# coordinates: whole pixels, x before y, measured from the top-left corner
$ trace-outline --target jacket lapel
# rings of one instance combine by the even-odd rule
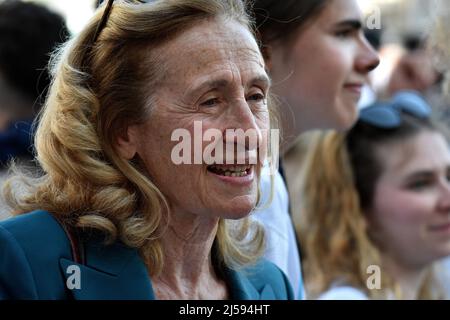
[[[66,281],[66,288],[70,284],[76,284],[75,277],[79,276],[79,282],[80,288],[74,288],[70,290],[74,298],[78,300],[155,300],[155,296],[147,269],[136,249],[130,248],[118,242],[108,246],[102,245],[100,241],[92,241],[85,244],[85,265],[79,264],[70,259],[60,258],[60,267]],[[277,299],[270,284],[251,281],[254,270],[248,269],[239,272],[225,267],[224,274],[225,280],[229,286],[232,300],[272,300]]]
[[[79,282],[80,288],[75,288],[70,290],[76,300],[126,300],[130,299],[137,300],[154,300],[155,298],[150,279],[148,275],[147,269],[136,249],[130,248],[122,244],[118,243],[108,246],[101,245],[100,242],[89,242],[85,244],[85,249],[86,265],[81,265],[71,260],[63,258],[60,259],[60,266],[65,277],[66,281],[66,288],[69,283],[76,284],[75,277],[79,274]]]
[[[269,284],[265,284],[260,288],[255,287],[253,283],[248,279],[251,277],[251,273],[247,274],[246,270],[239,272],[226,268],[225,273],[230,286],[231,294],[231,299],[236,300],[272,300],[276,299],[276,297],[271,286]]]

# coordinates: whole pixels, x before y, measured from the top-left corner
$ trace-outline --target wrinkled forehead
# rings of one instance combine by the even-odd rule
[[[194,75],[198,73],[213,72],[232,65],[241,69],[249,69],[260,68],[264,69],[264,61],[255,39],[247,27],[235,21],[229,20],[210,20],[201,22],[182,33],[159,49],[165,71],[167,75],[174,75],[178,77],[185,74]]]

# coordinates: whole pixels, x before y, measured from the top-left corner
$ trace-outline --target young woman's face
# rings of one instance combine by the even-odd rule
[[[425,131],[405,141],[383,146],[377,150],[377,155],[383,166],[384,171],[376,184],[372,210],[369,214],[369,227],[376,242],[380,245],[382,252],[408,266],[421,267],[437,259],[450,255],[450,152],[448,144],[443,136],[435,132]]]
[[[367,81],[367,75],[378,63],[378,56],[366,39],[362,30],[362,14],[355,0],[330,0],[317,17],[313,18],[305,27],[299,30],[297,35],[293,42],[284,44],[280,43],[271,45],[269,51],[269,67],[273,82],[273,92],[282,99],[283,104],[292,110],[282,110],[289,120],[285,122],[285,129],[288,136],[296,136],[304,131],[315,128],[322,128],[347,129],[353,124],[357,117],[357,103],[360,97],[362,87]]]

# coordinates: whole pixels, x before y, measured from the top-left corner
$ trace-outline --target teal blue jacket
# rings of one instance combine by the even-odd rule
[[[126,246],[118,242],[112,245],[106,246],[97,241],[89,241],[84,245],[85,263],[81,265],[73,261],[70,242],[65,232],[51,214],[45,211],[35,211],[0,222],[0,299],[122,299],[154,300],[155,297],[146,267],[137,250]],[[280,269],[270,262],[263,260],[254,266],[238,271],[226,269],[224,275],[233,300],[258,300],[293,299],[292,289],[286,277]],[[79,274],[79,288],[75,284],[73,276]]]

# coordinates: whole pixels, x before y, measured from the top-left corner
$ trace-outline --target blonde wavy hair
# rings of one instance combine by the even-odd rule
[[[426,123],[420,123],[411,118],[403,118],[404,124],[396,133],[380,133],[359,122],[348,134],[331,131],[318,131],[303,137],[301,142],[308,147],[302,170],[300,193],[295,195],[300,197],[302,207],[293,218],[295,226],[302,248],[305,282],[309,298],[316,298],[322,293],[335,285],[349,285],[360,289],[373,299],[402,298],[403,294],[395,280],[386,273],[381,274],[381,290],[369,290],[367,284],[368,277],[367,268],[372,265],[383,266],[379,248],[371,236],[366,220],[367,210],[371,205],[375,184],[382,171],[382,166],[379,162],[374,150],[377,145],[389,141],[399,141],[422,130],[434,130]],[[444,297],[435,277],[434,265],[427,271],[427,275],[419,293],[419,299],[438,299]]]
[[[159,274],[163,266],[163,250],[160,237],[168,221],[169,207],[164,196],[134,161],[127,161],[120,156],[115,146],[115,137],[127,125],[141,122],[151,114],[145,102],[152,101],[153,92],[147,88],[155,88],[164,73],[160,70],[161,58],[152,54],[152,49],[163,45],[199,21],[207,19],[233,19],[253,32],[252,24],[246,13],[244,4],[239,0],[164,0],[141,4],[136,4],[125,1],[115,1],[108,22],[94,43],[93,39],[104,10],[104,6],[99,9],[82,32],[57,51],[52,62],[54,77],[44,109],[40,115],[35,139],[36,157],[44,172],[40,176],[34,177],[20,172],[5,184],[4,195],[16,215],[39,209],[47,210],[67,223],[82,229],[94,229],[105,235],[107,243],[119,240],[131,247],[138,247],[153,276]],[[238,268],[256,261],[262,254],[264,247],[264,235],[262,227],[245,218],[239,221],[220,220],[216,240],[219,259],[229,267]],[[17,192],[17,186],[28,189],[26,193]]]

